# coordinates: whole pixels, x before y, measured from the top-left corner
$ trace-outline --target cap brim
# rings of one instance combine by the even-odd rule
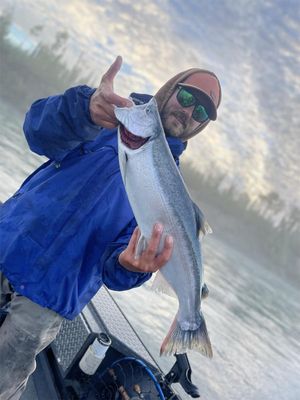
[[[209,117],[209,119],[215,121],[217,118],[217,110],[215,105],[211,98],[204,92],[197,87],[188,84],[182,83],[177,84],[181,87],[185,87],[192,91],[193,93],[205,108]]]

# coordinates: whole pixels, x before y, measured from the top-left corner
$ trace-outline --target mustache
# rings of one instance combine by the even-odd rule
[[[184,128],[186,128],[189,116],[182,110],[176,110],[171,113],[182,123],[182,124]]]

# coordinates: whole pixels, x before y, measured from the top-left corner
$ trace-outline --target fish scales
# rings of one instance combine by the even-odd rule
[[[196,269],[198,256],[201,261],[201,255],[199,245],[195,245],[189,237],[196,238],[196,226],[192,204],[190,197],[173,158],[168,147],[166,147],[164,138],[160,136],[153,144],[153,163],[156,167],[156,172],[158,176],[158,181],[163,183],[160,187],[167,205],[167,209],[172,210],[173,228],[168,233],[173,235],[176,231],[177,240],[174,240],[174,251],[171,260],[164,268],[163,273],[169,282],[173,282],[174,278],[179,276],[182,280],[182,270],[192,265],[194,276],[186,275],[190,282],[188,285],[190,288],[193,284],[197,287],[194,293],[200,293],[201,277],[200,269]],[[199,308],[200,296],[195,296],[193,309]],[[180,305],[184,304],[184,297]],[[184,236],[184,232],[189,233]]]

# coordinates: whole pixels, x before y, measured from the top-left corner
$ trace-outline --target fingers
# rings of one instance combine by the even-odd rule
[[[157,268],[158,269],[159,269],[167,263],[171,257],[173,248],[173,237],[169,235],[167,235],[165,239],[163,251],[155,258],[155,264]]]
[[[140,236],[140,231],[137,227],[133,233],[126,249],[120,254],[119,259],[120,264],[130,271],[145,273],[149,273],[155,272],[167,263],[171,257],[173,248],[173,238],[169,235],[166,236],[163,249],[160,254],[157,255],[163,231],[163,227],[161,223],[156,223],[153,228],[151,237],[145,250],[137,257],[135,255],[137,246]]]
[[[112,91],[104,91],[103,89],[103,98],[107,103],[112,104],[119,107],[131,107],[133,104],[131,100],[127,99],[116,94]]]
[[[109,93],[104,90],[99,89],[92,95],[89,107],[91,117],[94,123],[103,127],[110,128],[116,127],[119,124],[115,116],[114,109],[115,105],[122,107],[128,107],[133,105],[131,101],[128,99],[123,98],[113,93],[113,92]]]
[[[90,114],[92,121],[97,125],[107,128],[113,128],[117,126],[118,122],[115,116],[114,111],[114,106],[123,107],[131,107],[134,103],[130,100],[120,96],[114,93],[113,85],[113,81],[116,75],[119,71],[121,67],[122,63],[122,57],[119,55],[103,76],[101,80],[100,85],[91,97],[89,106]]]
[[[123,250],[120,254],[118,259],[120,264],[125,268],[130,271],[135,272],[144,272],[143,268],[140,267],[140,265],[139,261],[135,259],[135,252],[136,248],[140,235],[140,231],[138,227],[136,227],[129,241],[128,245],[125,250]]]
[[[163,231],[163,225],[159,223],[156,223],[153,228],[152,235],[149,241],[147,248],[141,256],[141,260],[144,264],[149,266],[149,272],[155,272],[167,263],[171,257],[173,248],[173,240],[172,236],[168,235],[166,236],[163,249],[160,254],[157,255],[162,235]]]
[[[128,244],[127,248],[129,255],[134,257],[136,248],[140,234],[139,228],[137,227],[136,227],[132,235]]]
[[[92,119],[95,124],[107,128],[113,128],[117,126],[118,122],[114,114],[113,107],[109,104],[105,103],[105,102],[99,93],[95,92],[91,97],[90,106],[90,115]]]
[[[156,223],[153,228],[151,237],[148,243],[147,249],[144,252],[144,256],[145,260],[150,261],[154,259],[157,253],[163,230],[163,228],[162,224],[158,223]]]

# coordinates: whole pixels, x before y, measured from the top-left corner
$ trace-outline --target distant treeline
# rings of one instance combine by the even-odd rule
[[[291,219],[282,221],[279,226],[275,227],[270,218],[265,217],[251,202],[249,197],[245,194],[238,197],[232,189],[220,192],[219,188],[224,176],[213,180],[208,176],[204,176],[189,163],[183,161],[181,169],[186,183],[194,200],[204,212],[214,232],[214,236],[226,242],[259,262],[262,262],[280,276],[288,278],[296,285],[300,285],[300,242],[299,237],[300,211],[295,208]],[[275,212],[278,205],[277,196],[273,193],[264,199],[266,210]]]
[[[12,20],[12,15],[8,12],[0,16],[0,95],[4,100],[12,105],[16,109],[24,113],[32,103],[36,99],[58,93],[60,93],[67,88],[79,84],[89,84],[92,80],[91,74],[82,71],[78,65],[70,69],[64,64],[63,57],[66,48],[69,36],[66,31],[60,31],[56,34],[54,43],[50,46],[40,42],[33,52],[29,52],[18,46],[14,46],[7,38],[9,33]],[[36,25],[31,30],[32,35],[38,38],[44,26]]]
[[[281,201],[276,193],[272,193],[260,201],[260,208],[250,202],[246,194],[238,197],[233,189],[220,192],[220,188],[223,177],[211,179],[203,176],[190,164],[183,163],[182,170],[186,181],[196,202],[204,209],[213,228],[216,236],[259,261],[263,260],[281,275],[291,278],[293,282],[300,284],[300,246],[299,241],[300,211],[295,209],[288,221],[284,221],[277,227],[271,222],[270,215],[274,215],[282,209]],[[68,33],[62,30],[56,34],[54,43],[50,46],[40,42],[33,52],[29,52],[12,44],[7,38],[12,20],[10,12],[0,16],[0,96],[7,103],[23,114],[34,100],[56,93],[60,93],[69,87],[79,84],[89,84],[93,81],[93,77],[80,69],[78,65],[70,69],[65,64],[63,57],[68,41]],[[32,35],[38,37],[43,29],[42,25],[36,25],[31,30]],[[261,204],[265,205],[263,210]]]

